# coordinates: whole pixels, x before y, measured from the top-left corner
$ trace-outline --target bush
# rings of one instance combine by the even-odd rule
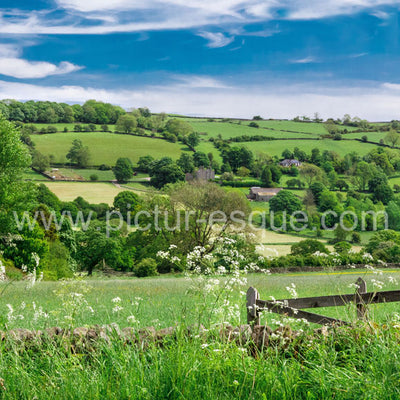
[[[98,175],[96,174],[91,174],[90,176],[90,180],[93,181],[98,181]]]
[[[345,254],[349,252],[351,248],[352,247],[350,243],[343,241],[335,244],[334,247],[335,251],[340,254]]]
[[[101,166],[100,164],[99,170],[102,171],[107,171],[112,169],[112,167],[108,165],[104,164],[102,164]]]
[[[259,124],[258,124],[255,122],[250,122],[249,125],[249,127],[258,128],[259,128]]]
[[[157,266],[156,262],[154,259],[150,258],[144,258],[136,267],[135,273],[137,277],[143,277],[154,276],[158,275]]]
[[[223,181],[221,184],[221,186],[229,186],[238,188],[241,187],[246,187],[261,186],[261,182],[260,181],[252,180],[250,180],[245,181]]]
[[[361,235],[357,232],[353,232],[351,237],[351,241],[353,244],[357,244],[361,243]]]
[[[362,141],[363,142],[367,142],[368,140],[368,138],[365,134],[364,137],[363,135],[361,139]]]
[[[325,246],[324,244],[317,240],[312,239],[308,239],[299,242],[291,246],[291,254],[294,255],[301,255],[299,256],[311,255],[317,252],[328,254],[329,254],[329,252]]]
[[[334,134],[333,140],[342,140],[342,135],[338,132]]]

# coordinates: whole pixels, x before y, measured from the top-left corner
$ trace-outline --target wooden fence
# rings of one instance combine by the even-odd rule
[[[247,320],[249,324],[260,325],[260,313],[264,310],[268,310],[274,313],[281,314],[294,318],[307,320],[309,322],[324,325],[332,324],[341,325],[350,325],[350,323],[342,320],[302,310],[307,309],[325,307],[333,307],[344,306],[351,303],[356,305],[357,309],[357,315],[359,319],[368,319],[368,305],[381,303],[396,302],[400,301],[400,290],[375,292],[367,292],[367,287],[366,283],[362,278],[358,278],[356,284],[358,288],[354,294],[347,294],[300,298],[277,300],[261,300],[258,292],[255,288],[250,287],[247,292]]]

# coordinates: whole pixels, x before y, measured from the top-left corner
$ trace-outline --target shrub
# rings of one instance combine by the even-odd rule
[[[90,176],[90,180],[93,181],[98,181],[98,175],[96,174],[91,174]]]
[[[338,132],[334,134],[333,140],[342,140],[342,135]]]
[[[112,169],[112,167],[108,165],[104,164],[101,164],[99,168],[100,171],[107,171]]]
[[[368,138],[365,134],[364,137],[363,135],[361,139],[362,141],[363,142],[367,142]]]
[[[157,266],[156,262],[154,259],[150,258],[144,258],[136,267],[135,273],[137,277],[143,277],[154,276],[158,275]]]
[[[259,128],[259,124],[258,124],[255,122],[250,122],[249,125],[249,127],[258,128]]]
[[[340,254],[345,254],[349,252],[351,248],[352,247],[350,243],[343,241],[335,244],[334,247],[335,251],[339,253]]]
[[[329,252],[325,246],[324,244],[317,240],[311,239],[307,239],[294,244],[291,247],[291,254],[294,255],[311,255],[317,252],[328,254]]]
[[[361,243],[361,235],[357,232],[353,232],[351,237],[351,241],[353,244],[357,244]]]

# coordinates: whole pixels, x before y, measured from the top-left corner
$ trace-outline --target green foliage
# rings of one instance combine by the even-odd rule
[[[183,121],[179,119],[174,118],[167,121],[165,128],[169,133],[173,134],[178,137],[180,136],[184,137],[187,136],[193,132],[193,129],[191,125],[185,121]]]
[[[291,214],[302,209],[302,204],[299,198],[289,191],[285,190],[281,190],[278,194],[273,197],[269,202],[270,210],[274,212],[281,212],[285,211],[289,214]]]
[[[136,129],[137,125],[137,121],[135,117],[131,115],[125,114],[126,115],[121,115],[118,119],[116,126],[117,131],[120,132],[127,133],[131,133]]]
[[[352,247],[350,243],[343,241],[342,242],[338,242],[334,244],[334,248],[337,253],[342,254],[348,254]]]
[[[131,191],[123,191],[118,194],[115,198],[113,203],[114,209],[120,212],[123,216],[126,221],[128,211],[132,213],[131,214],[132,218],[139,209],[141,205],[141,200],[137,194]]]
[[[198,151],[194,153],[193,158],[194,165],[197,167],[199,167],[203,166],[204,168],[208,168],[210,164],[210,161],[207,155],[203,152]]]
[[[50,161],[48,156],[44,155],[37,150],[34,150],[32,156],[32,167],[39,171],[40,172],[44,172],[49,169],[50,165]]]
[[[42,269],[45,280],[56,280],[64,278],[72,278],[74,271],[71,264],[72,262],[69,252],[67,248],[64,244],[59,241],[49,243],[49,251],[45,256],[42,261]]]
[[[311,255],[317,252],[328,254],[329,252],[325,246],[324,244],[317,240],[311,239],[307,239],[294,244],[291,247],[291,254],[294,255]]]
[[[90,176],[90,180],[93,181],[98,181],[98,179],[99,179],[97,174],[91,174]]]
[[[145,277],[154,276],[158,275],[157,266],[157,264],[155,260],[151,258],[145,258],[142,260],[136,265],[135,270],[135,275],[139,277]]]
[[[66,156],[67,159],[74,163],[80,168],[85,168],[88,166],[90,158],[90,153],[89,148],[88,146],[84,146],[81,140],[80,139],[76,139],[72,141],[72,146]]]
[[[262,171],[260,179],[261,179],[262,183],[265,187],[269,187],[273,186],[272,176],[271,169],[269,166],[265,166]]]
[[[148,155],[144,156],[142,156],[140,157],[136,168],[138,171],[145,172],[149,172],[151,163],[155,160],[154,159],[152,156]]]
[[[132,178],[134,172],[133,169],[133,165],[129,158],[119,158],[116,163],[115,167],[113,169],[114,174],[117,181],[122,183],[126,182],[130,179]]]
[[[13,212],[22,209],[28,210],[29,203],[32,192],[29,185],[22,182],[23,174],[30,165],[31,159],[27,147],[20,141],[20,134],[13,124],[5,120],[4,117],[0,116],[0,215],[0,233],[5,234],[9,232],[13,223]]]
[[[361,237],[360,233],[356,232],[353,232],[351,235],[351,241],[353,244],[357,244],[361,243]]]
[[[193,132],[188,135],[186,140],[187,144],[193,148],[199,145],[200,142],[200,138],[198,134],[199,133]]]
[[[149,167],[149,173],[151,177],[151,184],[157,188],[161,188],[168,183],[174,183],[180,181],[184,181],[185,177],[184,173],[180,167],[168,157],[164,157],[159,160],[156,160],[151,163]]]
[[[180,157],[177,161],[177,165],[181,168],[183,172],[187,173],[191,173],[193,172],[195,167],[193,158],[194,157],[187,153],[182,153]]]

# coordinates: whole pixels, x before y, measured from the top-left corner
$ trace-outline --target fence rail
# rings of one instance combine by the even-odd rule
[[[260,325],[260,312],[264,310],[268,310],[274,313],[286,315],[290,317],[301,319],[305,319],[309,322],[324,325],[330,324],[343,325],[350,325],[350,323],[339,319],[317,314],[303,310],[315,308],[344,306],[348,304],[355,304],[357,308],[357,316],[360,320],[368,318],[368,304],[374,304],[396,302],[400,302],[400,290],[373,292],[367,292],[367,287],[366,283],[361,277],[356,282],[357,288],[356,292],[352,294],[346,294],[289,299],[273,300],[261,300],[257,289],[250,287],[247,292],[247,320],[249,324]]]

